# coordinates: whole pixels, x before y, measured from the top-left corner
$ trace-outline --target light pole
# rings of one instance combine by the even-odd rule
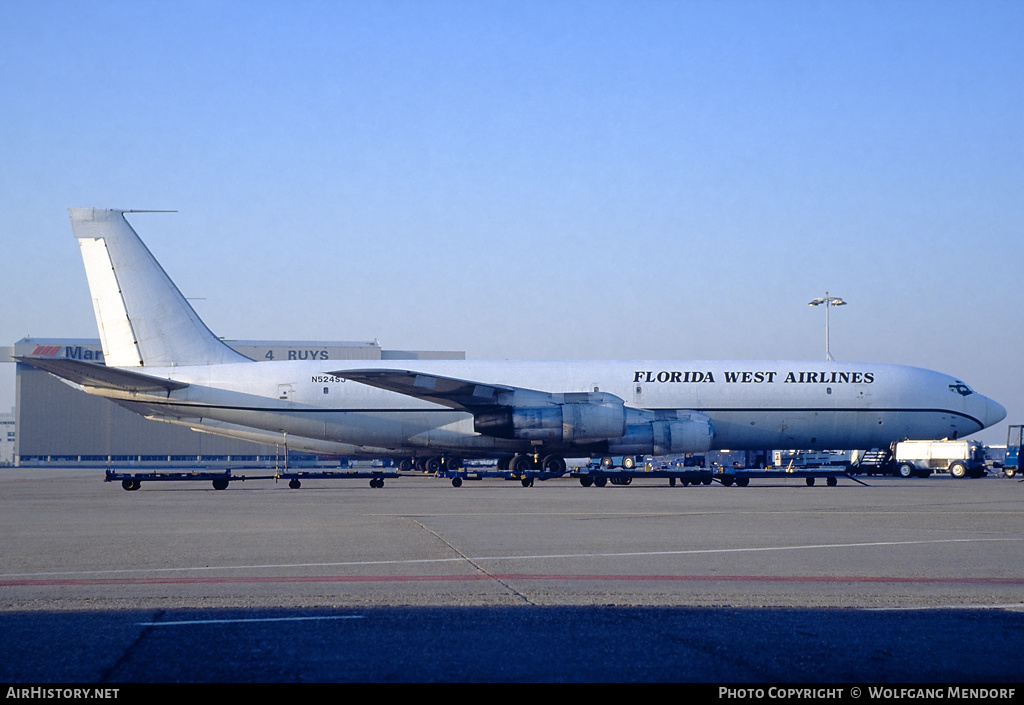
[[[817,298],[808,303],[811,306],[818,306],[824,304],[826,312],[825,333],[825,341],[826,361],[833,361],[830,351],[829,340],[829,308],[833,306],[841,306],[847,303],[840,298],[830,297],[826,291],[826,296]]]

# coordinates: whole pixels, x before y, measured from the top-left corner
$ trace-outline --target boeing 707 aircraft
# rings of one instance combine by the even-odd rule
[[[497,458],[512,471],[565,472],[567,458],[698,453],[714,449],[860,449],[886,447],[898,440],[960,438],[1003,420],[1005,409],[955,377],[923,369],[888,364],[791,361],[632,360],[628,361],[403,361],[397,368],[394,361],[251,361],[224,344],[204,324],[125,219],[126,210],[70,209],[72,228],[82,251],[106,365],[70,359],[19,358],[59,377],[86,393],[99,395],[144,416],[206,432],[325,455],[426,460],[436,468],[456,469],[465,458]]]

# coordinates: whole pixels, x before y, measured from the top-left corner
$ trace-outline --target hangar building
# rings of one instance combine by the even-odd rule
[[[14,464],[21,466],[50,466],[122,464],[152,466],[196,466],[225,462],[277,463],[285,449],[191,431],[187,428],[148,420],[102,398],[81,393],[45,372],[26,364],[16,363]],[[376,342],[244,341],[223,341],[235,350],[254,360],[378,360],[465,359],[465,353],[454,351],[413,351],[385,350]],[[102,347],[98,339],[25,339],[4,350],[3,360],[10,360],[12,356],[61,357],[103,363]],[[313,456],[291,453],[288,457],[294,462]]]

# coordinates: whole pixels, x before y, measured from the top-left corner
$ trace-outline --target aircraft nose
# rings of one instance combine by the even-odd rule
[[[983,397],[984,403],[984,408],[982,416],[982,420],[986,428],[992,426],[1003,420],[1007,416],[1007,411],[1002,405],[987,397]]]

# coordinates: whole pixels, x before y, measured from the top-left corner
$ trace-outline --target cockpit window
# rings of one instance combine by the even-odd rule
[[[965,397],[974,393],[972,389],[961,381],[958,381],[954,384],[950,384],[949,387],[950,391],[957,393]]]

